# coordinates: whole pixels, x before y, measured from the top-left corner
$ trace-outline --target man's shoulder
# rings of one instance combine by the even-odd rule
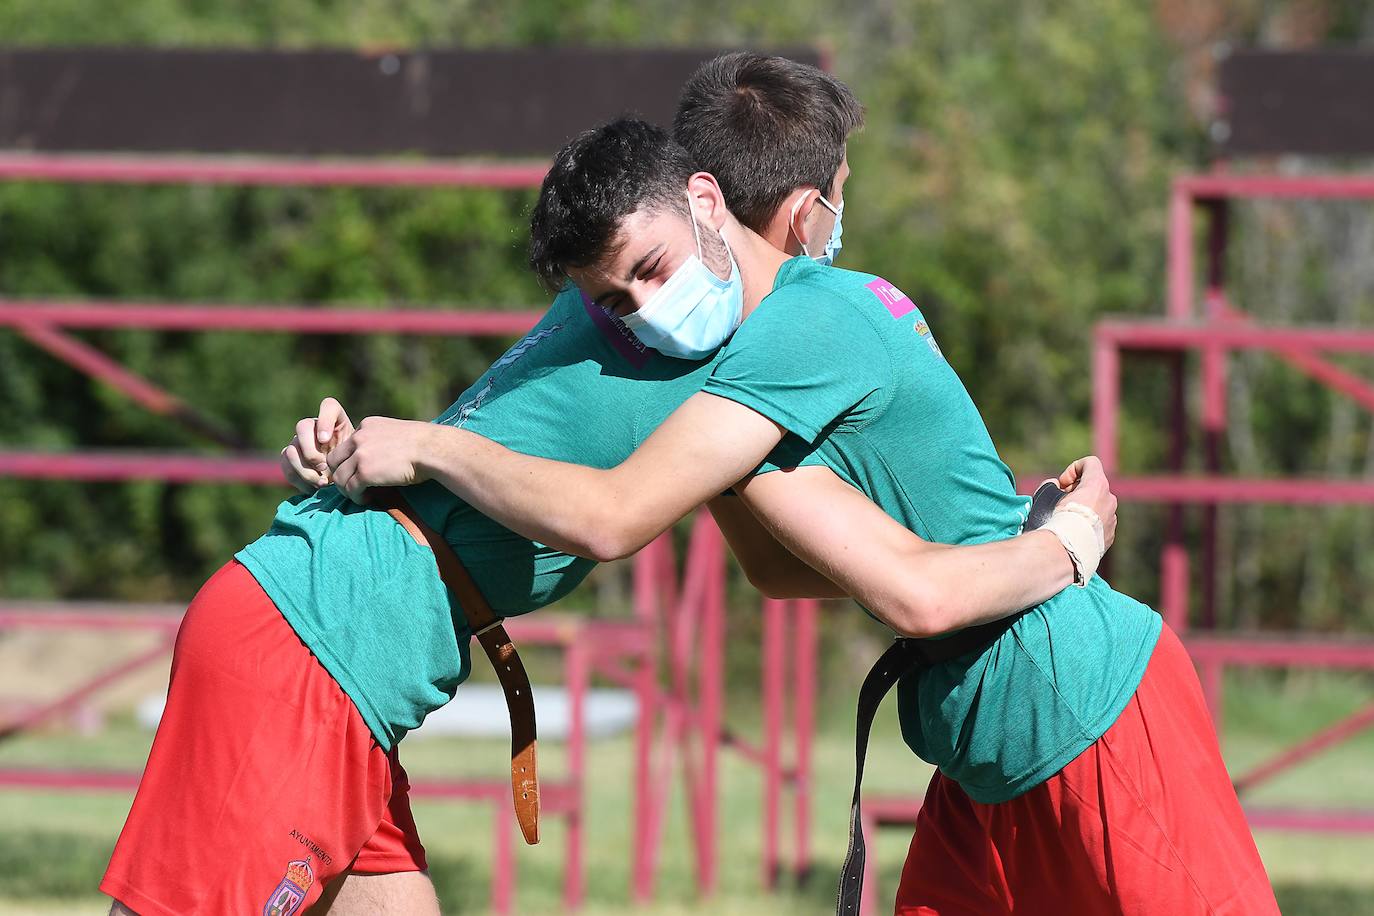
[[[823,265],[801,263],[801,259],[795,259],[784,266],[784,273],[774,291],[767,299],[773,307],[832,308],[838,302],[848,306],[843,313],[874,319],[900,319],[917,310],[914,302],[895,284],[875,274]]]
[[[876,348],[900,332],[896,326],[907,327],[908,321],[897,322],[917,310],[912,301],[895,285],[874,274],[803,263],[786,263],[773,291],[744,322],[744,328],[752,328],[742,340],[773,341],[784,336],[820,347],[842,339],[851,348],[866,345]]]

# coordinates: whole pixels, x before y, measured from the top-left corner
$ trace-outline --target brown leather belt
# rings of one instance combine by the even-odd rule
[[[469,573],[446,540],[425,522],[395,487],[369,490],[369,504],[384,508],[418,542],[431,548],[442,581],[458,600],[469,628],[482,646],[495,670],[505,696],[511,723],[511,780],[515,814],[526,843],[532,845],[539,842],[539,794],[536,753],[536,723],[532,691],[526,672],[515,648],[502,625],[503,620],[494,613]]]

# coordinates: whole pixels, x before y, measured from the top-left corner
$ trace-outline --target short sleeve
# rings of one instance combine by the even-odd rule
[[[817,286],[794,284],[767,296],[734,334],[702,391],[738,402],[771,419],[807,443],[816,441],[827,427],[864,421],[865,415],[881,407],[876,396],[886,387],[892,370],[888,348],[869,319],[851,303]]]
[[[782,470],[787,470],[809,466],[829,466],[819,447],[820,443],[808,442],[789,432],[760,465],[753,471],[751,476]]]

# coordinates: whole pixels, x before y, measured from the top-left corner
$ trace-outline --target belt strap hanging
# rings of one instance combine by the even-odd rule
[[[503,620],[494,613],[464,565],[444,538],[427,524],[395,487],[370,490],[370,504],[382,507],[418,542],[431,548],[442,581],[458,600],[469,628],[482,646],[495,670],[505,696],[511,723],[511,784],[516,817],[526,843],[532,845],[539,841],[539,794],[536,747],[537,730],[532,692],[527,674],[515,647],[504,629]]]
[[[856,720],[856,767],[849,826],[849,839],[837,893],[836,916],[854,916],[859,912],[866,857],[861,811],[861,788],[867,748],[873,722],[880,704],[890,690],[904,675],[934,666],[988,646],[1009,629],[1023,613],[965,629],[941,639],[897,638],[867,673],[860,689]],[[1054,481],[1045,481],[1036,491],[1023,531],[1034,530],[1045,523],[1064,494]]]

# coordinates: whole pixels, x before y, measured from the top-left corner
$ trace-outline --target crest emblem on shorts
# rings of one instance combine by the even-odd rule
[[[284,877],[270,896],[263,909],[263,916],[293,916],[302,905],[310,888],[314,882],[314,876],[308,859],[289,861]]]

